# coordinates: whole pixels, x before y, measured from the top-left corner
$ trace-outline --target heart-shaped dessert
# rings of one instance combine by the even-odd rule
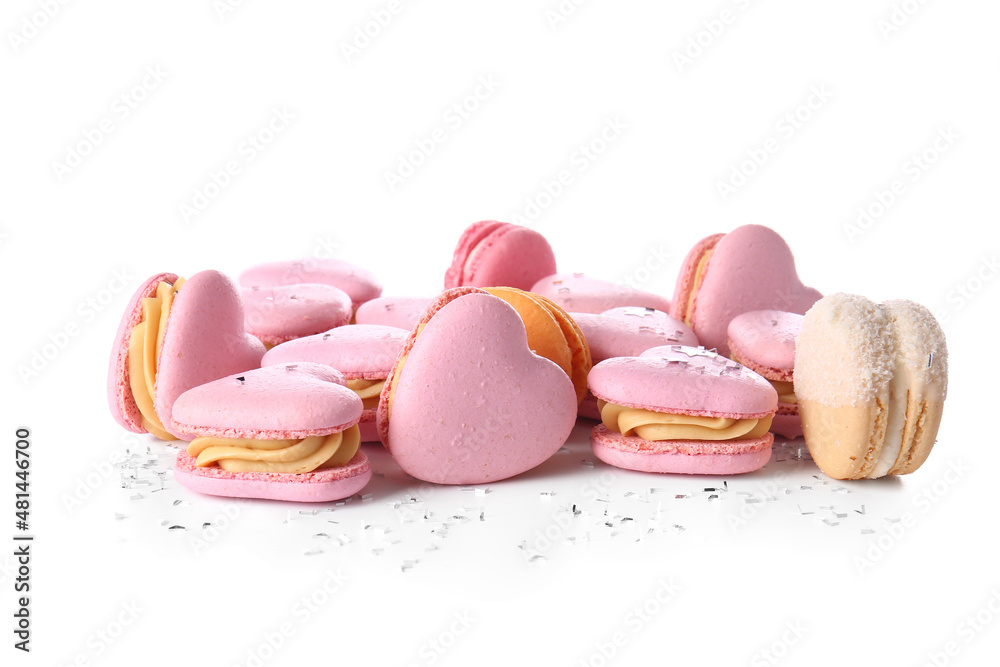
[[[264,344],[244,331],[244,311],[237,288],[229,278],[218,271],[210,270],[197,273],[187,280],[174,299],[170,316],[167,322],[159,355],[155,385],[154,408],[166,429],[181,440],[190,440],[194,436],[177,432],[171,422],[172,406],[177,397],[189,389],[235,373],[258,368],[264,352]]]
[[[321,333],[347,324],[353,315],[351,297],[339,288],[322,284],[306,283],[301,284],[261,288],[257,287],[242,288],[242,296],[245,314],[245,330],[259,339],[269,348],[294,339]]]
[[[343,373],[348,387],[357,393],[363,400],[365,410],[359,422],[362,442],[380,442],[375,423],[378,404],[384,383],[408,337],[409,331],[393,327],[377,325],[349,324],[324,333],[297,339],[274,347],[264,355],[261,364],[265,367],[277,364],[287,364],[301,362],[312,362],[324,364]]]
[[[259,367],[264,348],[260,341],[244,332],[244,314],[240,296],[231,280],[217,271],[201,271],[185,281],[174,274],[164,273],[154,275],[139,287],[122,317],[112,352],[108,382],[108,394],[112,415],[125,429],[140,433],[148,432],[162,439],[169,440],[179,437],[171,425],[171,408],[177,397],[188,389],[225,376]]]
[[[658,295],[607,281],[587,276],[581,273],[560,273],[547,276],[538,281],[531,287],[530,291],[548,298],[569,312],[598,314],[610,309],[622,307],[646,307],[668,312],[671,306],[667,299]]]
[[[804,285],[798,277],[792,252],[782,237],[770,228],[759,225],[744,225],[727,234],[715,234],[700,241],[687,255],[678,278],[670,314],[692,328],[702,346],[715,349],[721,354],[729,356],[727,329],[731,320],[742,313],[759,310],[777,310],[803,314],[822,296],[820,292]]]
[[[449,484],[478,484],[501,480],[526,471],[547,460],[562,446],[574,426],[578,401],[572,380],[554,362],[534,354],[528,347],[525,326],[515,310],[501,299],[474,288],[458,288],[445,292],[431,306],[408,340],[386,382],[379,405],[378,426],[383,443],[403,470],[422,481]]]
[[[357,422],[362,412],[362,400],[347,386],[343,375],[331,367],[305,362],[257,369],[223,378],[188,390],[173,405],[174,429],[197,436],[177,458],[174,475],[181,484],[198,492],[213,495],[312,502],[330,501],[350,496],[365,486],[371,477],[370,463],[359,449],[360,435]]]

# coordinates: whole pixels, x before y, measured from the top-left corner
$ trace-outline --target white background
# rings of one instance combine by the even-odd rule
[[[369,23],[388,3],[245,2],[229,11],[220,3],[48,2],[5,2],[0,53],[0,234],[4,319],[3,534],[13,535],[13,432],[26,424],[32,432],[32,654],[13,650],[13,547],[0,550],[6,664],[284,665],[359,661],[375,664],[809,664],[986,664],[1000,652],[996,469],[995,389],[982,378],[995,367],[997,213],[998,5],[988,2],[713,2],[709,3],[587,2],[559,21],[552,2],[403,2],[383,28]],[[803,281],[820,289],[923,301],[943,319],[951,353],[950,391],[938,444],[925,467],[907,478],[843,484],[826,479],[809,461],[788,461],[802,442],[780,449],[763,472],[727,479],[728,491],[708,492],[723,480],[640,475],[593,464],[584,427],[553,460],[526,476],[480,489],[419,488],[376,451],[371,496],[312,516],[290,505],[230,502],[188,494],[166,472],[164,490],[123,489],[117,464],[127,452],[155,464],[137,475],[148,480],[168,469],[173,450],[150,439],[129,437],[110,419],[105,398],[106,361],[119,318],[133,290],[148,274],[216,268],[234,274],[256,262],[327,254],[363,264],[383,278],[386,294],[435,294],[461,229],[475,220],[518,216],[548,236],[562,268],[616,281],[631,279],[670,297],[682,257],[697,239],[750,222],[773,226],[793,247]],[[392,189],[386,176],[430,138],[445,139]],[[581,154],[609,122],[623,129],[589,158]],[[211,188],[212,176],[234,159],[240,171],[222,188]],[[861,234],[848,234],[861,206],[877,213]],[[276,134],[262,133],[277,110],[295,117]],[[554,198],[539,197],[564,169],[570,183]],[[350,56],[344,51],[366,27],[376,35]],[[735,168],[752,174],[724,198]],[[213,195],[193,216],[196,192]],[[251,151],[248,136],[270,142]]]

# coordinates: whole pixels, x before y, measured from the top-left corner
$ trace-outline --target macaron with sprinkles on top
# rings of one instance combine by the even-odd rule
[[[325,502],[349,497],[363,488],[372,477],[368,458],[359,449],[360,435],[357,423],[363,409],[361,399],[345,385],[345,378],[335,369],[319,364],[301,363],[266,367],[223,378],[189,390],[177,399],[173,413],[175,429],[196,437],[177,457],[174,474],[180,484],[197,492],[211,495],[306,502]]]
[[[823,298],[806,313],[796,344],[794,389],[797,396],[805,439],[812,457],[824,473],[836,479],[869,479],[915,472],[928,457],[936,441],[947,391],[948,353],[944,332],[931,312],[922,305],[904,299],[877,304],[862,296],[839,293]]]
[[[638,357],[611,358],[594,366],[589,379],[590,388],[597,400],[603,422],[592,430],[591,443],[596,456],[608,464],[627,469],[649,472],[699,474],[729,474],[750,472],[764,466],[769,459],[774,436],[768,431],[777,406],[777,393],[765,379],[734,361],[705,349],[685,346],[667,346],[649,349]]]
[[[407,330],[387,326],[354,324],[336,328],[324,333],[297,339],[274,347],[265,354],[261,366],[284,365],[300,362],[320,363],[331,367],[342,373],[346,380],[346,386],[357,393],[362,400],[364,409],[359,422],[362,442],[380,442],[375,422],[380,395],[386,378],[393,367],[394,363],[408,336]]]

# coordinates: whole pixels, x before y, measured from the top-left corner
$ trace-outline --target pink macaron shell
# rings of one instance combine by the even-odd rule
[[[355,324],[338,327],[327,332],[293,340],[274,347],[265,354],[261,362],[262,366],[300,362],[314,362],[333,367],[350,379],[385,380],[409,334],[406,330],[388,326]]]
[[[781,414],[780,412],[774,416],[771,426],[771,432],[782,436],[788,439],[793,439],[803,436],[803,431],[800,416],[796,410],[794,413]],[[779,404],[779,411],[785,404]]]
[[[246,330],[267,345],[277,345],[287,341],[322,332],[345,325],[351,320],[353,310],[351,298],[343,291],[330,285],[305,283],[295,285],[241,288],[244,305]]]
[[[529,290],[550,299],[569,312],[598,314],[618,307],[647,307],[669,313],[670,305],[668,300],[658,295],[576,273],[561,273],[547,276],[534,283]]]
[[[444,283],[445,290],[468,285],[467,278],[465,271],[466,264],[474,248],[494,232],[508,227],[512,224],[493,220],[484,220],[473,223],[466,228],[461,235],[453,253],[452,263],[446,271]]]
[[[602,424],[592,429],[591,444],[595,456],[606,463],[620,468],[644,472],[711,475],[740,474],[760,469],[769,462],[774,435],[768,433],[758,439],[719,441],[647,441],[635,436],[626,436],[610,431]]]
[[[355,319],[357,324],[378,325],[395,327],[409,331],[414,328],[433,299],[428,297],[379,297],[363,304],[356,310]]]
[[[716,233],[702,239],[688,252],[683,261],[676,283],[671,308],[668,312],[676,319],[684,321],[691,293],[694,288],[698,267],[705,253],[713,249],[725,234]]]
[[[578,416],[581,417],[598,421],[601,421],[601,416],[596,397],[588,390],[583,400],[580,404],[578,410]]]
[[[359,450],[345,466],[319,470],[303,474],[240,472],[228,472],[217,466],[195,466],[195,458],[182,451],[175,462],[174,475],[180,484],[196,492],[208,495],[301,502],[329,502],[350,497],[364,488],[371,479],[372,471],[367,456]]]
[[[492,295],[472,293],[453,297],[429,319],[419,336],[409,344],[405,365],[397,376],[391,416],[380,404],[379,425],[391,455],[405,472],[424,481],[447,484],[480,484],[505,479],[529,470],[551,457],[564,443],[575,423],[578,402],[572,382],[556,364],[530,352],[522,319],[509,304]]]
[[[234,283],[219,271],[207,270],[192,275],[176,294],[168,317],[158,360],[154,394],[154,410],[167,431],[179,439],[190,440],[194,436],[178,432],[172,424],[172,407],[177,398],[189,389],[232,374],[258,368],[265,348],[259,340],[244,331],[244,313],[239,293]]]
[[[240,285],[244,287],[271,287],[304,283],[315,283],[331,285],[344,291],[349,295],[355,309],[365,302],[381,296],[382,286],[379,280],[368,270],[346,261],[333,258],[311,258],[302,260],[293,260],[274,262],[257,265],[244,271],[239,278]]]
[[[507,225],[492,232],[472,249],[466,261],[464,271],[464,283],[480,287],[505,286],[529,290],[539,278],[556,272],[556,260],[552,249],[546,238],[536,231],[515,225]]]
[[[441,294],[434,298],[423,314],[415,327],[411,330],[386,379],[380,399],[378,408],[376,421],[380,439],[384,446],[391,450],[388,438],[388,398],[395,374],[399,368],[399,362],[402,357],[409,354],[421,329],[421,325],[426,325],[435,314],[454,299],[469,294],[488,294],[485,290],[470,286],[463,286],[445,290]]]
[[[701,286],[697,291],[692,314],[687,318],[702,345],[728,356],[728,325],[735,316],[750,311],[771,309],[803,314],[822,297],[820,292],[803,284],[798,277],[792,252],[782,237],[768,227],[757,225],[747,225],[737,228],[719,240],[703,273]]]
[[[649,349],[638,357],[624,357],[608,359],[594,366],[588,377],[588,384],[595,397],[617,405],[670,413],[739,419],[764,417],[773,414],[777,407],[777,392],[767,380],[734,361],[704,349],[685,346],[667,346]]]
[[[145,433],[141,420],[141,413],[132,395],[128,367],[128,356],[132,330],[143,320],[142,299],[154,297],[159,282],[176,283],[178,276],[172,273],[160,273],[152,276],[139,286],[129,301],[119,325],[114,341],[110,360],[107,387],[108,402],[112,416],[118,424],[130,431],[137,433]]]
[[[358,423],[360,434],[360,439],[362,443],[381,443],[376,421],[377,409],[373,408],[369,408],[364,410]]]
[[[609,310],[600,314],[582,313],[570,313],[583,332],[589,346],[594,364],[612,357],[636,356],[652,347],[675,344],[693,346],[698,346],[697,338],[687,326],[665,313],[651,308],[631,307],[622,307]]]
[[[728,340],[731,351],[741,363],[770,379],[791,381],[794,369],[795,339],[801,331],[804,316],[799,314],[773,310],[762,310],[743,313],[733,318],[728,327]]]
[[[297,439],[340,432],[358,422],[363,410],[362,400],[346,386],[346,380],[340,372],[328,366],[305,362],[256,369],[236,374],[189,389],[176,400],[173,407],[173,426],[184,434],[228,438],[277,439]]]

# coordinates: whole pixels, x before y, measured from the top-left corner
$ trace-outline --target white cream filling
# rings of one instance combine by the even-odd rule
[[[901,452],[906,422],[906,417],[908,401],[907,393],[911,386],[915,392],[917,388],[917,382],[906,365],[897,362],[889,387],[889,396],[886,432],[880,454],[879,459],[869,477],[874,478],[885,476],[894,465]]]

